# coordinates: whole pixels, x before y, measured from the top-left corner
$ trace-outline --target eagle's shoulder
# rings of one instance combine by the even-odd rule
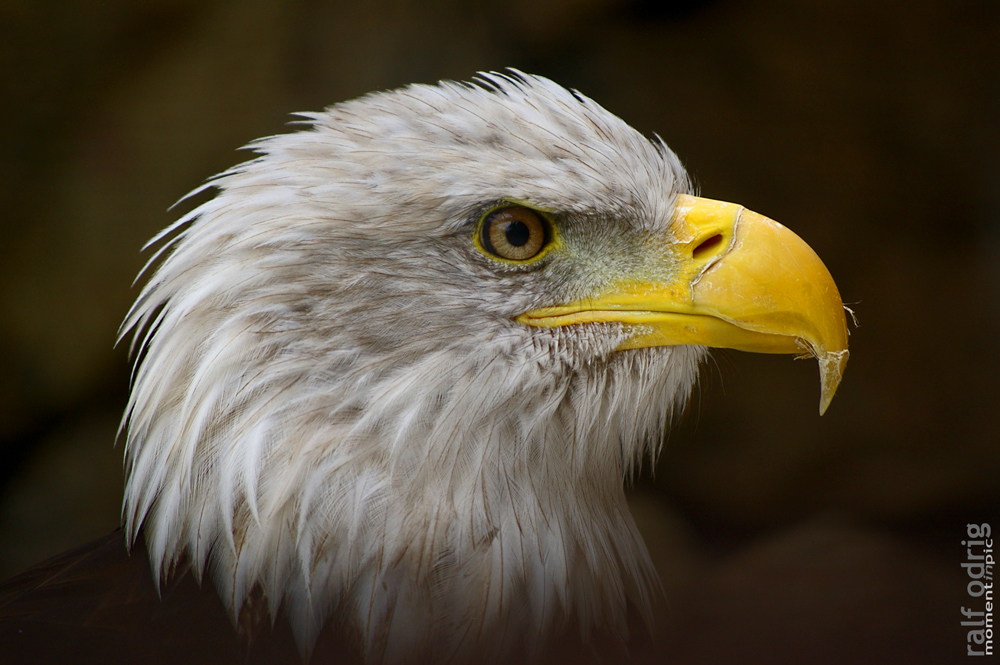
[[[302,661],[286,618],[282,617],[271,627],[269,619],[236,632],[218,595],[208,578],[199,586],[186,563],[182,563],[157,592],[142,538],[128,551],[122,530],[56,556],[0,583],[0,660],[9,665],[29,663],[171,664],[285,663],[300,665]],[[315,653],[321,663],[356,663],[353,653],[332,635],[321,636]]]

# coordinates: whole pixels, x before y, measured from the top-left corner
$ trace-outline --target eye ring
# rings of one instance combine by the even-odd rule
[[[546,221],[539,212],[523,206],[509,206],[493,210],[485,216],[480,228],[480,245],[489,253],[499,258],[511,261],[526,261],[539,255],[550,240]]]

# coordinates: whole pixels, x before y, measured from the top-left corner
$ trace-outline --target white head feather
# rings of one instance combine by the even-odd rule
[[[523,311],[584,297],[624,272],[643,269],[641,244],[666,233],[675,195],[690,188],[677,158],[661,143],[652,143],[590,100],[548,80],[518,73],[483,76],[480,85],[445,83],[371,95],[306,116],[309,129],[255,142],[259,156],[211,180],[218,193],[154,239],[176,232],[169,254],[146,285],[122,328],[135,331],[140,353],[127,414],[125,521],[130,541],[143,531],[155,570],[161,578],[185,555],[198,575],[207,569],[234,617],[252,592],[264,594],[273,617],[283,606],[305,651],[332,613],[355,634],[369,661],[462,658],[485,651],[499,658],[536,654],[549,636],[607,630],[624,637],[629,606],[648,616],[654,572],[625,502],[622,480],[646,454],[655,455],[668,416],[690,393],[704,349],[684,346],[612,352],[629,331],[607,324],[551,329],[528,328],[512,319]],[[519,270],[490,260],[472,247],[475,224],[485,210],[503,200],[522,201],[551,212],[577,241],[575,255],[551,260],[542,270]]]

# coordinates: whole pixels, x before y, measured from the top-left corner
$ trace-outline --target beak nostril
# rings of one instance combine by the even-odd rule
[[[723,242],[723,238],[722,234],[715,234],[702,242],[693,250],[692,255],[693,259],[698,259],[711,251]]]

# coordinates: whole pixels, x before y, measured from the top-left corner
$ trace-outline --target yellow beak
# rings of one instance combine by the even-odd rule
[[[517,320],[535,327],[553,327],[592,322],[618,322],[633,326],[633,334],[619,349],[689,344],[765,353],[797,353],[818,358],[821,382],[820,415],[826,411],[838,387],[848,359],[847,326],[843,303],[830,273],[814,251],[794,233],[774,221],[735,204],[679,194],[671,227],[674,241],[663,258],[678,276],[668,283],[629,280],[595,297],[563,306],[538,309],[522,314]]]

